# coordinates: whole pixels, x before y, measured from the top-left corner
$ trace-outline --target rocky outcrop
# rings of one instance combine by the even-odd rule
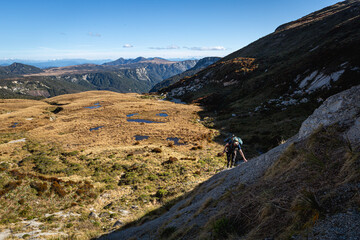
[[[165,88],[177,82],[186,77],[192,76],[201,70],[221,59],[218,57],[206,57],[204,58],[199,60],[194,67],[190,69],[179,74],[173,76],[162,81],[154,86],[149,92],[156,92],[163,88]]]
[[[355,120],[354,130],[349,132],[349,136],[355,141],[359,140],[359,127],[360,99],[360,85],[359,85],[330,97],[317,109],[314,112],[311,116],[302,123],[299,133],[299,139],[304,138],[310,135],[313,131],[321,126],[327,126],[337,122],[341,123],[345,121]]]

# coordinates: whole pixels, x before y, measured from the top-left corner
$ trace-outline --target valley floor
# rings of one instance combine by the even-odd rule
[[[128,223],[153,210],[169,207],[176,198],[191,190],[197,185],[222,169],[225,164],[225,159],[216,155],[223,147],[212,140],[219,132],[207,128],[201,124],[197,113],[202,110],[199,106],[178,104],[138,94],[122,94],[104,91],[94,91],[75,94],[63,95],[39,101],[33,100],[5,99],[0,101],[0,229],[11,229],[10,239],[33,237],[41,238],[68,237],[75,239],[88,239]]]

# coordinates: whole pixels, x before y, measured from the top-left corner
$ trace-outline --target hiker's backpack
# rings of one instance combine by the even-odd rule
[[[231,143],[233,143],[238,142],[241,146],[243,143],[243,142],[241,138],[239,137],[234,136],[234,137],[231,138]]]

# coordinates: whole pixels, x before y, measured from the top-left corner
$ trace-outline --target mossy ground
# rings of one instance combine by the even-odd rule
[[[54,232],[54,235],[42,238],[65,238],[55,232],[62,232],[74,239],[87,239],[112,229],[115,222],[119,220],[126,224],[168,203],[192,189],[199,183],[205,180],[224,167],[225,159],[217,157],[217,153],[222,150],[222,146],[211,140],[218,135],[217,131],[208,129],[198,122],[200,107],[189,105],[182,105],[155,99],[147,99],[135,94],[120,94],[100,91],[61,96],[40,101],[32,100],[1,100],[0,105],[0,196],[0,228],[11,228],[16,233],[30,232],[22,221],[34,219],[42,224],[40,228],[42,232]],[[127,122],[128,118],[150,120],[163,123],[145,123]],[[166,138],[179,138],[181,145],[176,145]],[[135,135],[150,136],[145,140],[135,141]],[[9,141],[26,138],[26,142],[12,143]],[[155,114],[167,112],[168,117],[160,117]],[[86,108],[98,103],[101,107],[92,109]],[[89,217],[90,212],[95,212],[99,217]],[[134,113],[139,114],[131,117],[125,116]],[[97,130],[89,130],[100,126],[104,126]]]

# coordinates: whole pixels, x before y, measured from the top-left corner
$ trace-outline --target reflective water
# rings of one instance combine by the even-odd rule
[[[127,119],[128,122],[132,122],[145,123],[163,123],[165,122],[160,122],[148,120],[142,119]]]
[[[131,117],[137,115],[138,115],[138,113],[135,113],[126,115],[127,117]]]
[[[83,108],[94,109],[102,107],[101,106],[99,102],[97,103],[95,103],[94,106],[85,107]]]
[[[103,126],[97,126],[99,127],[90,128],[90,131],[99,130],[99,129],[105,127]]]
[[[136,141],[138,141],[145,140],[149,138],[149,136],[141,135],[136,135],[134,136]]]
[[[159,113],[155,115],[158,115],[156,116],[164,117],[168,117],[168,114],[166,113]]]
[[[16,122],[14,123],[12,123],[14,124],[9,127],[14,128],[20,123]]]

